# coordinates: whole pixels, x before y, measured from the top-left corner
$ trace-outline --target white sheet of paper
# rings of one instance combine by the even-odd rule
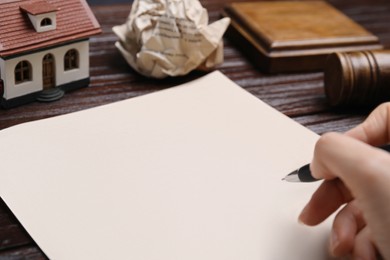
[[[330,228],[329,221],[313,229],[297,223],[297,216],[318,184],[299,184],[282,182],[281,178],[296,168],[310,161],[317,135],[278,112],[242,89],[218,71],[190,83],[144,96],[76,113],[15,126],[0,132],[1,158],[0,188],[1,196],[26,229],[50,259],[63,260],[75,259],[216,260],[280,260],[327,259],[327,239]]]

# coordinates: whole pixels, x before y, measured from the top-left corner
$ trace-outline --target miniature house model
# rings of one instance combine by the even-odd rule
[[[0,2],[0,88],[1,106],[6,107],[11,107],[36,100],[43,101],[52,101],[61,98],[65,91],[87,86],[89,82],[89,37],[101,32],[99,25],[85,0],[9,0]]]

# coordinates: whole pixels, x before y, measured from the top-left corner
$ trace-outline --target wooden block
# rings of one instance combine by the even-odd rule
[[[327,54],[335,52],[340,52],[384,49],[377,37],[325,2],[319,1],[273,1],[271,2],[247,2],[233,3],[225,7],[224,15],[233,19],[226,36],[239,45],[241,50],[245,53],[263,70],[267,72],[290,72],[323,70]]]

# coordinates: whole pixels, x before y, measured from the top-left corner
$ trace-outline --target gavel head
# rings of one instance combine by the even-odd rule
[[[371,106],[376,105],[383,101],[390,100],[390,50],[383,50],[381,51],[364,51],[345,53],[334,53],[329,55],[325,64],[324,79],[325,93],[331,106]]]

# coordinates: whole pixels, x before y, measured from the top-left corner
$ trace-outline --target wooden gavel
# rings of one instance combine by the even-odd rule
[[[329,55],[325,64],[324,77],[325,92],[329,102],[333,106],[372,106],[388,100],[390,101],[390,50],[381,50],[377,51],[365,51],[345,53],[334,53]]]

